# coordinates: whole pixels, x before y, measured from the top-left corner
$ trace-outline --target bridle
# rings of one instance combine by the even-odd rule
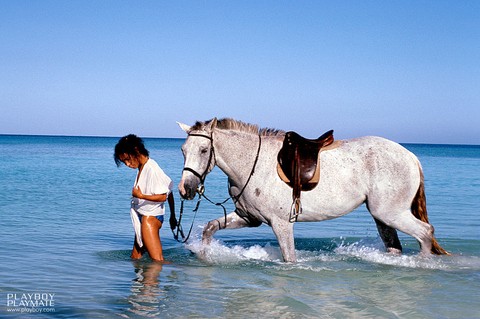
[[[182,197],[181,202],[180,215],[178,220],[176,233],[172,228],[172,230],[175,240],[180,241],[177,236],[181,235],[183,243],[187,242],[190,236],[195,218],[201,202],[202,196],[208,201],[216,206],[220,206],[223,208],[225,219],[225,226],[227,221],[226,215],[227,217],[226,209],[224,205],[228,200],[232,199],[235,205],[242,195],[255,171],[259,156],[261,147],[261,134],[258,135],[259,140],[257,152],[251,172],[247,180],[239,194],[235,195],[231,195],[222,202],[215,203],[206,196],[205,193],[204,181],[212,163],[212,158],[215,162],[215,155],[213,141],[213,131],[211,136],[205,135],[206,134],[192,133],[188,134],[188,137],[193,136],[201,137],[209,139],[211,143],[210,152],[208,163],[202,175],[190,167],[184,167],[182,170],[190,172],[200,179],[200,183],[197,192],[199,194],[196,206],[193,210],[194,214],[193,220],[187,236],[185,237],[181,224],[185,200]],[[228,188],[230,189],[230,184]]]
[[[194,136],[201,137],[209,139],[211,143],[209,159],[207,165],[203,174],[200,174],[195,170],[189,167],[185,167],[184,166],[183,171],[188,171],[190,172],[200,179],[200,185],[204,186],[203,185],[205,179],[210,167],[212,159],[216,158],[215,157],[214,153],[213,138],[213,131],[211,136],[195,133],[188,134],[188,137]]]

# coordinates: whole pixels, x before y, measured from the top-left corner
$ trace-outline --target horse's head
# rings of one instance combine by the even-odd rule
[[[187,199],[193,199],[198,191],[199,187],[203,186],[203,183],[207,174],[215,167],[215,161],[212,134],[217,122],[216,117],[213,120],[205,122],[198,122],[192,127],[182,123],[178,123],[181,128],[188,134],[186,141],[182,146],[182,150],[184,158],[184,166],[181,180],[178,187],[181,197]]]

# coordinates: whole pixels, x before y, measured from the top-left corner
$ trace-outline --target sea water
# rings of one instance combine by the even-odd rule
[[[202,227],[210,220],[223,215],[222,208],[203,201],[194,221],[192,211],[196,202],[185,202],[184,227],[187,232],[193,222],[192,234],[188,244],[176,243],[166,223],[161,232],[165,258],[171,263],[160,265],[146,257],[136,262],[129,258],[133,242],[133,232],[129,215],[129,200],[136,172],[123,166],[117,169],[113,160],[113,147],[119,138],[81,137],[18,136],[0,135],[0,314],[0,318],[454,318],[480,318],[480,146],[407,144],[403,145],[419,157],[424,169],[428,211],[439,243],[453,255],[447,256],[420,257],[417,241],[406,235],[399,234],[405,253],[399,257],[386,254],[372,219],[364,207],[342,218],[319,223],[296,223],[295,228],[297,264],[283,263],[276,239],[268,226],[218,232],[211,246],[204,250],[200,240]],[[183,165],[180,139],[145,139],[152,156],[175,182],[179,182]],[[206,194],[214,201],[222,201],[228,197],[226,176],[216,168],[206,179]],[[227,212],[233,210],[231,201],[226,203]],[[175,192],[178,215],[179,196]]]

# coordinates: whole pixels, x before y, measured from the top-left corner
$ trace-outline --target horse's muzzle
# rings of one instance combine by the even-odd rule
[[[180,182],[178,187],[180,195],[183,199],[190,200],[192,200],[195,196],[199,189],[199,184],[200,184],[197,178],[183,178]]]

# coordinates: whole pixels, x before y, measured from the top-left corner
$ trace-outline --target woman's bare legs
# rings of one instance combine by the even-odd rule
[[[144,250],[144,248],[143,248],[138,245],[136,236],[135,235],[133,249],[132,248],[131,258],[134,259],[139,259],[142,257]]]
[[[150,256],[153,260],[158,261],[164,261],[162,247],[159,234],[159,231],[162,225],[162,223],[154,216],[143,216],[142,219],[141,226],[142,238],[144,245]],[[133,250],[132,255],[133,257]]]

